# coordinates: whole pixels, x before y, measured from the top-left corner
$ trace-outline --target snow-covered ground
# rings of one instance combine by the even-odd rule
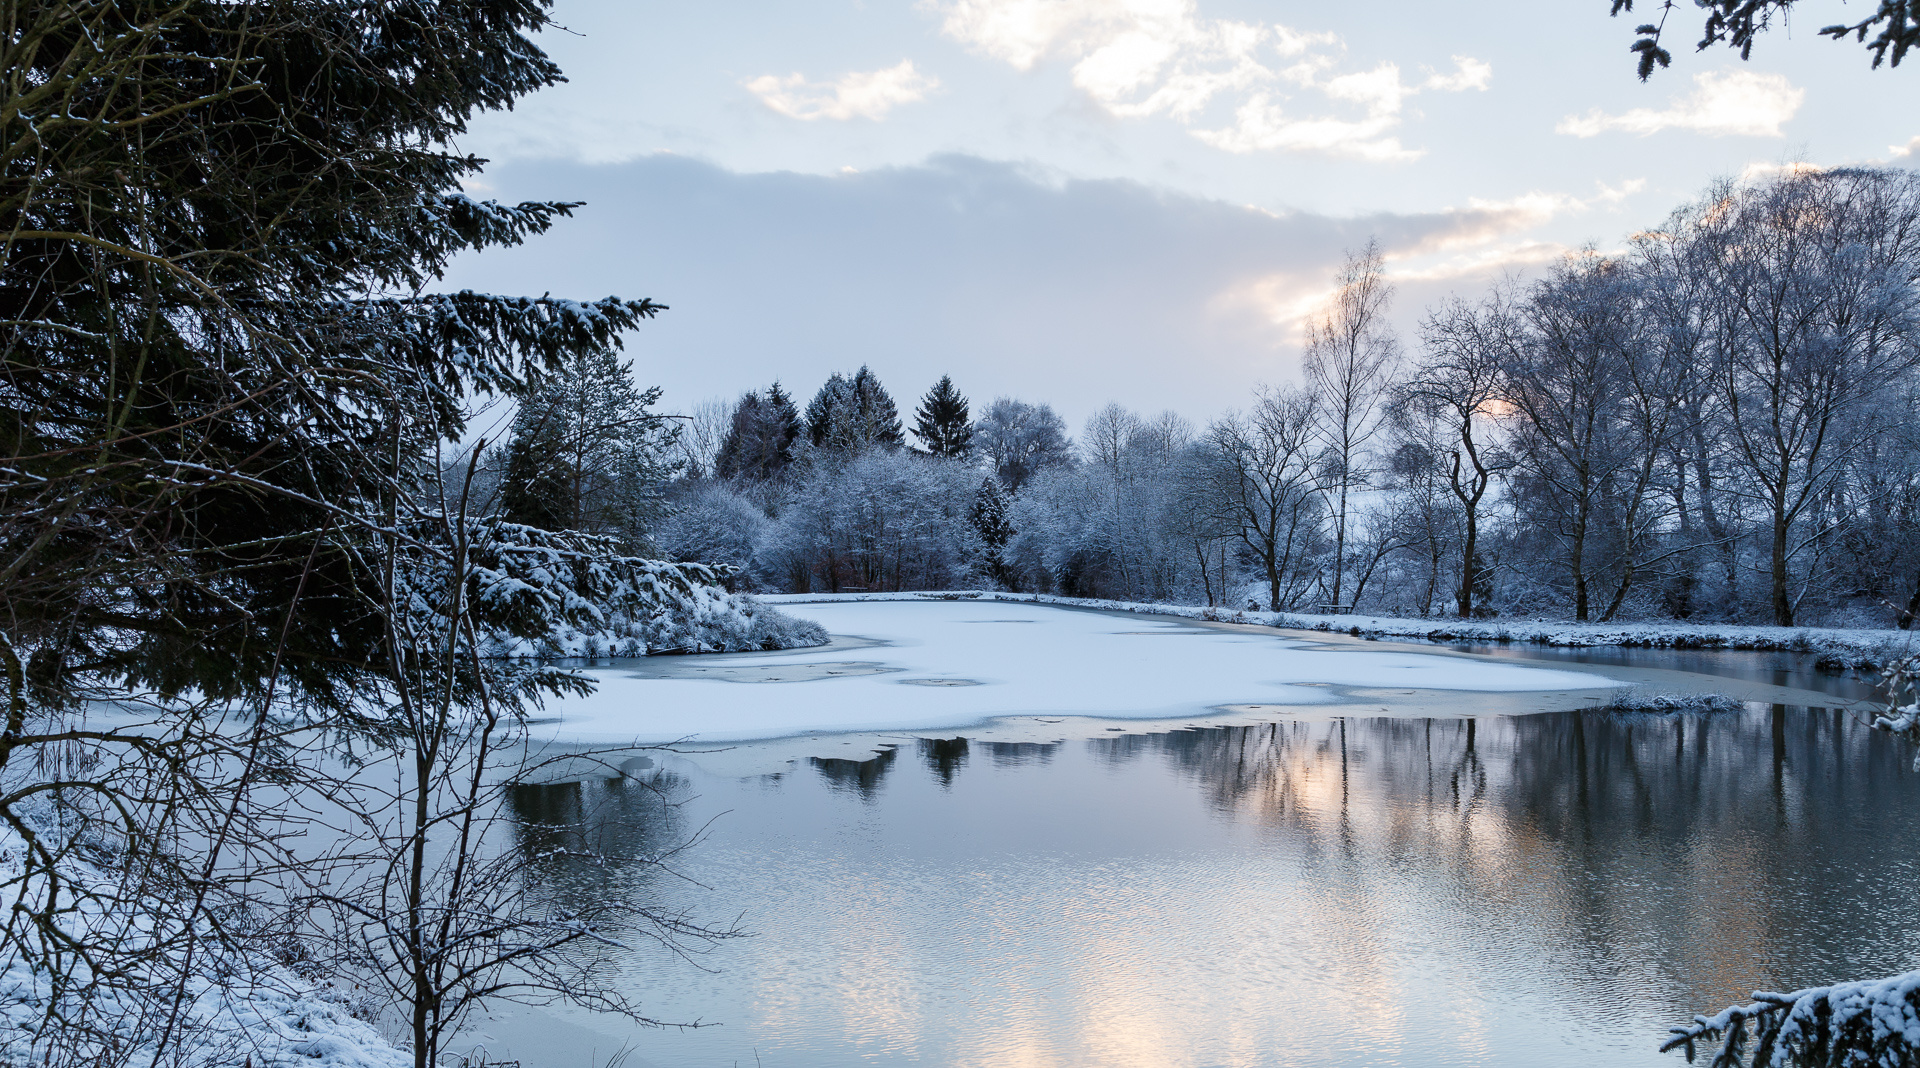
[[[83,1057],[126,1068],[156,1068],[152,1044],[162,1022],[171,1016],[194,1037],[161,1062],[173,1068],[212,1068],[245,1064],[262,1068],[407,1068],[414,1057],[396,1048],[371,1025],[351,1015],[348,997],[324,983],[306,980],[259,954],[239,958],[217,950],[217,941],[208,938],[200,947],[201,962],[186,984],[184,1005],[171,1005],[167,986],[148,991],[122,977],[90,992],[82,1015],[111,1036],[100,1040],[83,1039],[48,1019],[52,986],[47,976],[17,955],[0,954],[0,1066],[45,1064],[49,1045],[63,1049],[71,1064]],[[116,877],[71,854],[56,863],[69,902],[58,919],[67,935],[84,940],[110,932],[132,944],[148,929],[145,915],[124,898],[110,913],[100,903],[114,899],[119,886]],[[0,827],[0,883],[17,895],[25,845],[16,831]],[[179,964],[177,953],[155,968],[160,975]],[[76,1014],[76,1005],[68,1001],[57,1007],[66,1014]],[[71,964],[73,976],[85,974],[77,960]]]
[[[1719,648],[1741,650],[1806,652],[1818,655],[1824,666],[1872,668],[1920,649],[1916,632],[1887,629],[1789,627],[1673,622],[1578,623],[1565,621],[1503,619],[1473,620],[1272,612],[1086,599],[992,591],[762,595],[758,599],[771,604],[791,605],[821,602],[948,599],[991,600],[1137,612],[1297,629],[1449,642],[1512,642],[1566,647]]]
[[[1208,715],[1220,709],[1310,707],[1383,690],[1493,693],[1603,691],[1620,686],[1620,680],[1584,672],[1541,669],[1440,653],[1331,649],[1310,640],[1035,604],[924,599],[917,603],[788,603],[787,612],[823,624],[836,638],[828,647],[784,652],[630,661],[588,669],[600,687],[594,695],[549,704],[542,732],[555,739],[594,743],[732,742],[817,732],[918,731],[967,727],[1001,717],[1095,717],[1112,720],[1160,720]]]

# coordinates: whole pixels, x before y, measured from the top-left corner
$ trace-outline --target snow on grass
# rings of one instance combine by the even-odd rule
[[[988,591],[959,591],[926,593],[764,595],[762,601],[789,606],[823,601],[961,599],[1012,601],[1171,615],[1189,618],[1371,636],[1451,642],[1496,643],[1512,642],[1567,647],[1695,648],[1803,652],[1817,655],[1822,668],[1877,668],[1920,649],[1913,632],[1897,630],[1789,627],[1677,622],[1580,623],[1559,621],[1428,619],[1343,614],[1329,615],[1111,601]]]
[[[1620,683],[1594,674],[1491,663],[1468,657],[1411,652],[1330,650],[1274,635],[1199,628],[1187,624],[984,599],[926,600],[915,603],[873,603],[869,600],[784,604],[789,613],[820,623],[840,639],[826,648],[761,654],[705,656],[667,666],[621,664],[586,668],[598,692],[548,704],[548,738],[601,743],[717,742],[794,736],[803,732],[957,729],[1001,716],[1058,715],[1148,720],[1204,713],[1230,704],[1315,705],[1334,699],[1325,687],[1511,692],[1612,688]]]
[[[0,950],[0,1066],[44,1064],[56,1049],[61,1063],[94,1063],[122,1068],[156,1068],[155,1043],[166,1019],[175,1019],[174,1044],[162,1062],[172,1068],[226,1068],[243,1064],[264,1068],[409,1068],[415,1059],[390,1043],[372,1026],[351,1014],[348,997],[323,982],[307,981],[259,951],[238,956],[207,940],[176,1004],[171,978],[181,963],[179,950],[167,950],[165,961],[142,959],[137,951],[152,922],[137,900],[122,897],[117,876],[72,853],[56,862],[57,875],[68,888],[90,888],[94,893],[72,896],[54,921],[70,936],[84,940],[108,937],[120,944],[124,960],[134,961],[157,978],[149,985],[122,975],[97,977],[91,984],[83,961],[69,958],[69,982],[79,979],[82,989],[54,1005],[56,983],[17,953]],[[24,845],[11,828],[0,828],[0,883],[13,897],[19,894]],[[61,1022],[79,1017],[90,1020],[95,1032],[81,1034]],[[103,900],[117,904],[112,910],[100,907]]]

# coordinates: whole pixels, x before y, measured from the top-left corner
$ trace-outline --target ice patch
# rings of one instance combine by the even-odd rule
[[[784,605],[789,614],[816,621],[833,633],[881,642],[860,649],[864,673],[830,673],[845,663],[846,644],[811,650],[703,657],[700,677],[615,665],[585,669],[600,687],[593,695],[550,703],[548,739],[602,744],[737,741],[822,732],[958,729],[1003,716],[1060,715],[1139,720],[1201,715],[1229,706],[1319,706],[1338,699],[1327,687],[1503,692],[1594,690],[1619,686],[1617,681],[1590,673],[1523,667],[1455,654],[1321,649],[1309,641],[1038,605],[955,600],[910,602],[861,601]],[[786,685],[739,685],[748,678],[796,680]]]

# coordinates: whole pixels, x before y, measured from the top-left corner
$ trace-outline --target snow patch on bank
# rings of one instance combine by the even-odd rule
[[[1555,621],[1433,619],[1253,611],[1211,607],[1113,601],[991,591],[768,595],[760,598],[767,603],[789,605],[851,601],[979,599],[1167,615],[1193,619],[1376,637],[1405,638],[1438,642],[1517,643],[1567,647],[1628,647],[1802,652],[1817,655],[1821,667],[1875,669],[1920,650],[1913,632],[1887,629],[1814,628],[1671,622],[1619,623],[1582,623]]]

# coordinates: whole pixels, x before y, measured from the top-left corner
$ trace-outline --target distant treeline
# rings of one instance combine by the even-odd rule
[[[832,376],[803,406],[778,383],[692,412],[660,451],[679,465],[647,537],[671,556],[735,564],[749,587],[791,591],[886,590],[983,585],[1084,596],[1293,609],[1339,604],[1379,613],[1697,619],[1908,626],[1920,604],[1920,428],[1914,400],[1920,341],[1920,183],[1905,169],[1792,170],[1757,182],[1719,184],[1613,256],[1586,249],[1562,259],[1537,280],[1429,309],[1410,352],[1385,321],[1393,293],[1376,246],[1349,255],[1333,298],[1309,323],[1301,385],[1257,391],[1248,407],[1200,428],[1171,412],[1149,417],[1109,404],[1074,439],[1050,405],[1001,397],[978,411],[948,377],[928,388],[908,421],[870,368]]]

